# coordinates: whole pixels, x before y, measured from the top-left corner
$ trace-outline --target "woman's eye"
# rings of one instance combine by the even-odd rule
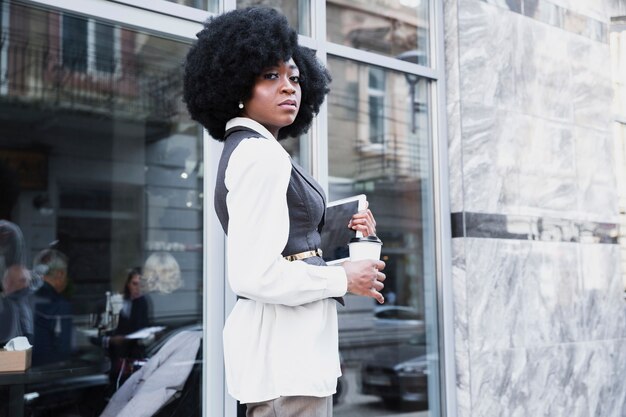
[[[300,77],[298,76],[293,76],[289,78],[294,82],[297,83],[301,82],[300,81]]]
[[[274,79],[278,78],[278,74],[276,73],[266,73],[265,75],[264,73],[264,78],[267,79]]]

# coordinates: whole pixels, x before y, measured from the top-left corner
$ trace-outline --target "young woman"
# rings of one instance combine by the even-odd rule
[[[383,273],[384,263],[380,261],[347,262],[340,266],[326,266],[319,252],[326,198],[319,184],[291,159],[279,142],[283,138],[298,135],[306,131],[328,92],[329,74],[316,58],[313,51],[298,45],[296,33],[281,14],[269,8],[248,8],[223,14],[208,21],[187,56],[184,81],[184,98],[192,118],[200,122],[216,140],[224,142],[215,189],[215,209],[227,236],[228,281],[239,298],[226,323],[223,334],[227,383],[231,395],[248,406],[247,416],[331,416],[332,398],[340,372],[338,345],[337,302],[347,292],[372,297],[382,303]],[[366,235],[375,234],[375,220],[370,210],[354,214],[348,227],[360,230]]]
[[[135,267],[128,271],[123,293],[124,297],[124,304],[119,316],[118,325],[114,333],[116,335],[126,335],[149,326],[149,307],[147,299],[143,296],[141,288],[141,268]]]

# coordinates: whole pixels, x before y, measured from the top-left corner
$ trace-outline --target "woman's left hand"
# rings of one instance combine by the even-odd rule
[[[368,207],[369,204],[366,200],[366,205],[365,209],[358,212],[353,215],[349,223],[348,222],[348,227],[356,231],[361,231],[363,236],[376,235],[376,222],[373,215],[371,211]]]

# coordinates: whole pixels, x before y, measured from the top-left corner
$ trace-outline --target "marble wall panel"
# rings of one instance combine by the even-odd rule
[[[527,357],[525,349],[512,349],[508,350],[485,351],[472,354],[471,392],[472,408],[472,417],[525,417],[537,415],[529,412],[531,405],[528,400],[529,393],[528,380],[526,375]]]
[[[597,193],[603,183],[614,188],[615,178],[611,177],[612,157],[607,151],[606,135],[600,139],[597,131],[575,128],[568,124],[479,105],[466,103],[462,108],[462,156],[458,155],[456,132],[452,131],[450,148],[452,199],[457,198],[463,194],[463,207],[466,211],[513,214],[521,213],[545,216],[575,218],[581,217],[579,212],[597,214],[595,220],[607,221],[606,215],[616,203],[614,192],[602,189],[603,193],[598,199]],[[589,148],[591,139],[584,142],[579,150],[579,138],[583,135],[595,136],[600,142],[601,153]],[[463,179],[454,178],[459,162],[463,167]],[[449,112],[455,119],[457,108],[451,106]],[[578,158],[582,168],[578,169]],[[457,202],[456,207],[462,206]]]
[[[536,20],[552,26],[561,27],[562,25],[562,9],[552,2],[541,0],[524,0],[523,5],[523,11],[524,15]]]
[[[467,318],[467,295],[465,261],[465,239],[452,239],[452,273],[454,305],[455,349],[456,383],[457,417],[471,417],[470,376],[468,323]]]
[[[565,344],[529,349],[527,355],[526,379],[529,395],[527,399],[528,409],[528,416],[573,417],[589,417],[590,380],[594,378],[590,376],[591,363],[594,358],[588,345],[577,343],[575,344]]]
[[[523,283],[524,261],[528,255],[522,252],[521,242],[515,240],[483,239],[466,239],[466,264],[468,327],[470,351],[476,352],[523,347],[526,327],[525,306],[526,300]]]
[[[467,103],[462,106],[462,148],[464,207],[465,211],[516,214],[517,212],[519,186],[517,164],[516,157],[520,154],[521,146],[529,128],[528,121],[515,115],[493,107]]]
[[[604,245],[584,244],[579,246],[582,269],[582,274],[584,302],[585,340],[597,340],[626,338],[626,303],[623,297],[624,292],[620,266],[620,247],[616,245]]]
[[[567,48],[567,53],[570,57],[572,82],[570,88],[572,93],[573,121],[578,126],[583,126],[605,131],[610,131],[612,118],[611,108],[613,96],[613,91],[610,67],[611,58],[609,44],[596,42],[577,36],[569,36]]]
[[[448,152],[449,166],[449,185],[450,207],[451,212],[463,212],[463,189],[462,166],[461,125],[458,47],[457,0],[444,0],[444,13],[446,68],[446,88]]]
[[[464,210],[463,178],[463,163],[461,133],[460,102],[447,102],[447,109],[448,163],[448,180],[450,204],[450,209],[451,213],[460,212]]]
[[[515,93],[519,87],[513,68],[522,65],[521,60],[522,56],[518,52],[521,48],[518,32],[519,21],[524,18],[519,14],[506,12],[498,6],[475,0],[469,0],[458,3],[458,12],[460,83],[461,97],[462,102],[479,103],[488,106],[510,108],[520,108],[520,96]]]
[[[578,196],[579,200],[578,207],[581,217],[590,220],[600,220],[614,223],[618,222],[618,199],[616,193],[615,161],[613,155],[613,146],[610,131],[605,132],[577,127],[573,131],[575,140],[576,152],[576,162],[579,192]]]
[[[465,238],[453,240],[453,264],[455,285],[456,359],[461,365],[457,367],[459,409],[467,403],[466,383],[469,374],[471,417],[485,416],[618,417],[626,408],[626,339],[620,331],[625,328],[624,304],[621,298],[621,279],[618,273],[619,249],[614,245],[587,245],[564,243],[527,242]],[[615,286],[617,296],[612,300],[591,295],[591,290],[609,295]],[[608,340],[585,341],[585,333]],[[466,336],[463,308],[468,312]],[[469,366],[465,357],[466,345],[469,350]],[[463,297],[463,276],[466,281],[466,293]]]
[[[571,35],[559,28],[547,25],[532,19],[526,18],[520,20],[518,33],[519,39],[518,64],[513,67],[514,75],[517,81],[517,90],[508,92],[519,96],[521,102],[518,111],[544,118],[565,122],[571,121],[573,116],[572,97],[571,58],[567,53],[568,40]]]
[[[574,140],[570,125],[543,119],[538,117],[533,117],[529,122],[528,136],[520,139],[524,142],[518,159],[519,179],[519,200],[520,212],[531,214],[574,218],[578,207],[576,167],[572,162],[575,158]]]
[[[526,122],[530,125],[526,137],[520,138],[523,142],[523,151],[518,155],[519,169],[522,174],[533,175],[531,174],[553,175],[563,177],[576,177],[576,167],[572,162],[575,158],[575,148],[571,125],[552,121],[537,117],[533,117]]]
[[[576,165],[572,162],[576,156],[573,137],[570,125],[483,106],[466,104],[463,108],[463,131],[462,140],[463,188],[464,206],[465,211],[514,214],[522,213],[537,215],[576,217],[579,202]]]
[[[523,300],[521,313],[524,318],[524,346],[531,347],[562,343],[570,343],[582,340],[584,336],[583,301],[583,293],[580,275],[580,268],[578,244],[572,243],[532,242],[521,242],[520,253],[528,255],[522,260],[522,266],[516,278],[524,283],[520,290]]]
[[[577,201],[577,185],[575,177],[547,176],[540,174],[531,174],[529,175],[521,174],[519,178],[519,185],[520,201],[519,206],[521,212],[536,215],[545,215],[571,218],[576,215]]]
[[[621,339],[589,343],[590,354],[588,371],[584,378],[584,382],[588,388],[589,417],[623,417],[626,410],[626,380],[624,376],[626,372],[626,340]]]
[[[445,58],[446,80],[446,99],[447,103],[452,103],[460,100],[459,75],[459,56],[458,33],[458,0],[444,0],[443,4],[444,14],[444,46]]]

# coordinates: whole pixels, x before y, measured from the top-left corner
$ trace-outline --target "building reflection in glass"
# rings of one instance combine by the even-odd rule
[[[438,405],[438,368],[437,319],[434,293],[433,224],[430,147],[430,129],[428,109],[428,81],[401,73],[337,58],[329,58],[329,66],[333,75],[333,89],[329,97],[329,187],[331,200],[365,192],[376,218],[378,234],[384,243],[382,256],[386,264],[385,305],[379,306],[373,300],[347,295],[346,308],[339,311],[340,347],[345,376],[340,379],[341,392],[337,399],[335,416],[361,415],[374,416],[404,412],[408,409],[435,409]]]
[[[331,42],[392,57],[411,51],[417,55],[416,63],[423,65],[429,65],[429,12],[427,0],[328,0],[326,13],[327,19],[327,40]]]
[[[61,361],[45,365],[36,384],[39,398],[25,405],[34,415],[43,410],[59,416],[71,405],[73,415],[97,415],[111,392],[107,365],[110,351],[104,341],[114,329],[107,327],[106,313],[115,314],[106,301],[122,291],[130,267],[141,266],[154,253],[166,253],[180,266],[181,286],[169,293],[151,292],[144,295],[150,299],[150,324],[166,327],[138,351],[149,356],[151,343],[166,339],[171,331],[190,325],[202,326],[202,222],[203,156],[201,128],[189,119],[182,100],[181,64],[189,45],[104,21],[37,7],[17,1],[0,2],[2,24],[0,42],[0,163],[15,181],[16,200],[1,216],[20,227],[23,237],[25,263],[34,277],[46,275],[32,266],[36,255],[51,248],[67,256],[67,284],[58,295],[71,304],[62,315],[46,310],[45,317],[50,323],[71,318],[71,353]],[[69,376],[85,381],[59,394],[59,388]],[[8,191],[3,181],[0,195]]]

